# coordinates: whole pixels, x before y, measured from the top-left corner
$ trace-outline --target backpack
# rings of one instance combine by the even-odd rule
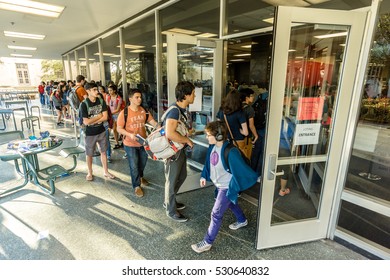
[[[224,159],[229,171],[227,172],[231,173],[230,170],[229,162],[228,161],[228,157],[229,153],[232,148],[237,148],[239,151],[246,164],[250,167],[250,161],[243,153],[240,149],[233,144],[234,143],[229,142],[224,151]]]
[[[160,126],[162,127],[154,131],[145,139],[137,135],[139,142],[144,146],[145,150],[151,159],[156,160],[163,160],[173,158],[179,151],[185,147],[185,144],[175,142],[167,138],[165,132],[165,126]],[[171,105],[168,109],[163,115],[161,119],[161,124],[163,123],[168,112],[175,108],[177,108],[180,112],[181,117],[179,118],[177,127],[176,131],[180,134],[184,136],[188,135],[188,129],[186,125],[187,119],[178,107],[177,105]]]
[[[268,103],[268,99],[263,99],[262,96],[259,96],[257,100],[253,103],[252,107],[254,110],[255,111],[254,122],[256,129],[261,129],[265,128],[266,124],[267,110]]]
[[[68,99],[71,109],[75,111],[75,112],[79,112],[80,103],[81,103],[78,97],[76,92],[77,90],[80,86],[78,86],[71,88],[68,95]]]
[[[83,124],[83,119],[82,115],[81,110],[78,110],[79,122],[80,126],[84,125]],[[84,101],[80,103],[80,107],[82,103],[85,103],[87,108],[87,112],[89,113],[89,105],[86,99],[84,100],[82,100]],[[98,98],[99,99],[101,104],[103,105],[103,100],[99,95]],[[111,118],[112,120],[112,117]]]

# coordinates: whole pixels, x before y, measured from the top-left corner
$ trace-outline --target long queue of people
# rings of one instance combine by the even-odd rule
[[[158,124],[142,105],[142,93],[137,89],[131,89],[129,93],[129,104],[125,110],[124,99],[118,94],[116,84],[109,84],[107,93],[105,87],[92,81],[86,83],[84,76],[78,75],[74,86],[71,87],[63,82],[58,82],[56,90],[52,90],[50,104],[56,108],[58,116],[57,123],[60,127],[63,115],[71,114],[69,110],[78,111],[80,123],[85,133],[85,149],[88,171],[86,177],[86,181],[94,181],[92,158],[98,146],[103,170],[103,176],[109,179],[115,179],[114,175],[109,172],[108,164],[111,160],[110,129],[113,133],[115,144],[113,149],[124,147],[129,167],[129,173],[134,194],[138,197],[144,196],[143,187],[149,184],[143,173],[146,166],[148,157],[144,147],[137,140],[137,134],[146,139],[146,122],[156,128]],[[205,129],[205,133],[209,143],[209,148],[199,184],[203,188],[209,180],[216,186],[217,192],[215,203],[211,213],[211,221],[203,240],[190,246],[197,254],[210,250],[222,224],[222,219],[226,210],[231,209],[238,220],[228,227],[232,230],[236,230],[246,226],[248,221],[238,204],[238,194],[257,183],[259,175],[246,163],[238,149],[245,151],[244,156],[250,157],[251,149],[244,149],[258,142],[259,135],[254,124],[254,111],[250,105],[253,101],[253,92],[244,92],[231,91],[223,100],[221,109],[217,116],[219,120],[208,123]],[[182,212],[187,206],[177,200],[177,195],[187,176],[187,156],[183,148],[174,156],[164,161],[165,185],[164,206],[167,217],[177,222],[186,222],[188,219]],[[181,134],[176,130],[180,122],[186,122],[187,107],[195,101],[195,87],[191,82],[186,81],[178,83],[175,89],[176,101],[168,107],[175,107],[167,113],[162,124],[168,139],[192,148],[194,144],[190,137],[191,131],[188,126],[185,134]],[[76,94],[80,104],[78,108],[64,108],[64,95],[67,100],[72,89]],[[234,139],[237,146],[229,149],[227,158],[225,160],[225,150]]]

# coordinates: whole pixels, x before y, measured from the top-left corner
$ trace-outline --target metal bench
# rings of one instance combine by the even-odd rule
[[[39,117],[35,116],[28,116],[30,117],[26,117],[22,119],[21,118],[21,123],[22,131],[24,131],[24,128],[23,123],[26,123],[27,128],[29,129],[31,128],[34,135],[34,122],[38,122],[38,126],[41,130]]]

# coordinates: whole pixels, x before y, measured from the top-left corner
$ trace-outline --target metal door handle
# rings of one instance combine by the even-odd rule
[[[275,178],[275,176],[279,176],[284,175],[284,170],[280,171],[282,172],[277,172],[276,169],[277,159],[277,155],[275,154],[271,154],[269,155],[268,172],[268,177],[267,175],[268,180],[274,180]]]
[[[284,175],[284,170],[283,170],[280,172],[271,171],[269,172],[275,176],[280,176]]]

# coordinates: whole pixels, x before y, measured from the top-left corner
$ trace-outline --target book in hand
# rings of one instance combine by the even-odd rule
[[[137,142],[141,144],[141,145],[145,145],[147,144],[147,140],[140,135],[138,134],[136,134]]]

